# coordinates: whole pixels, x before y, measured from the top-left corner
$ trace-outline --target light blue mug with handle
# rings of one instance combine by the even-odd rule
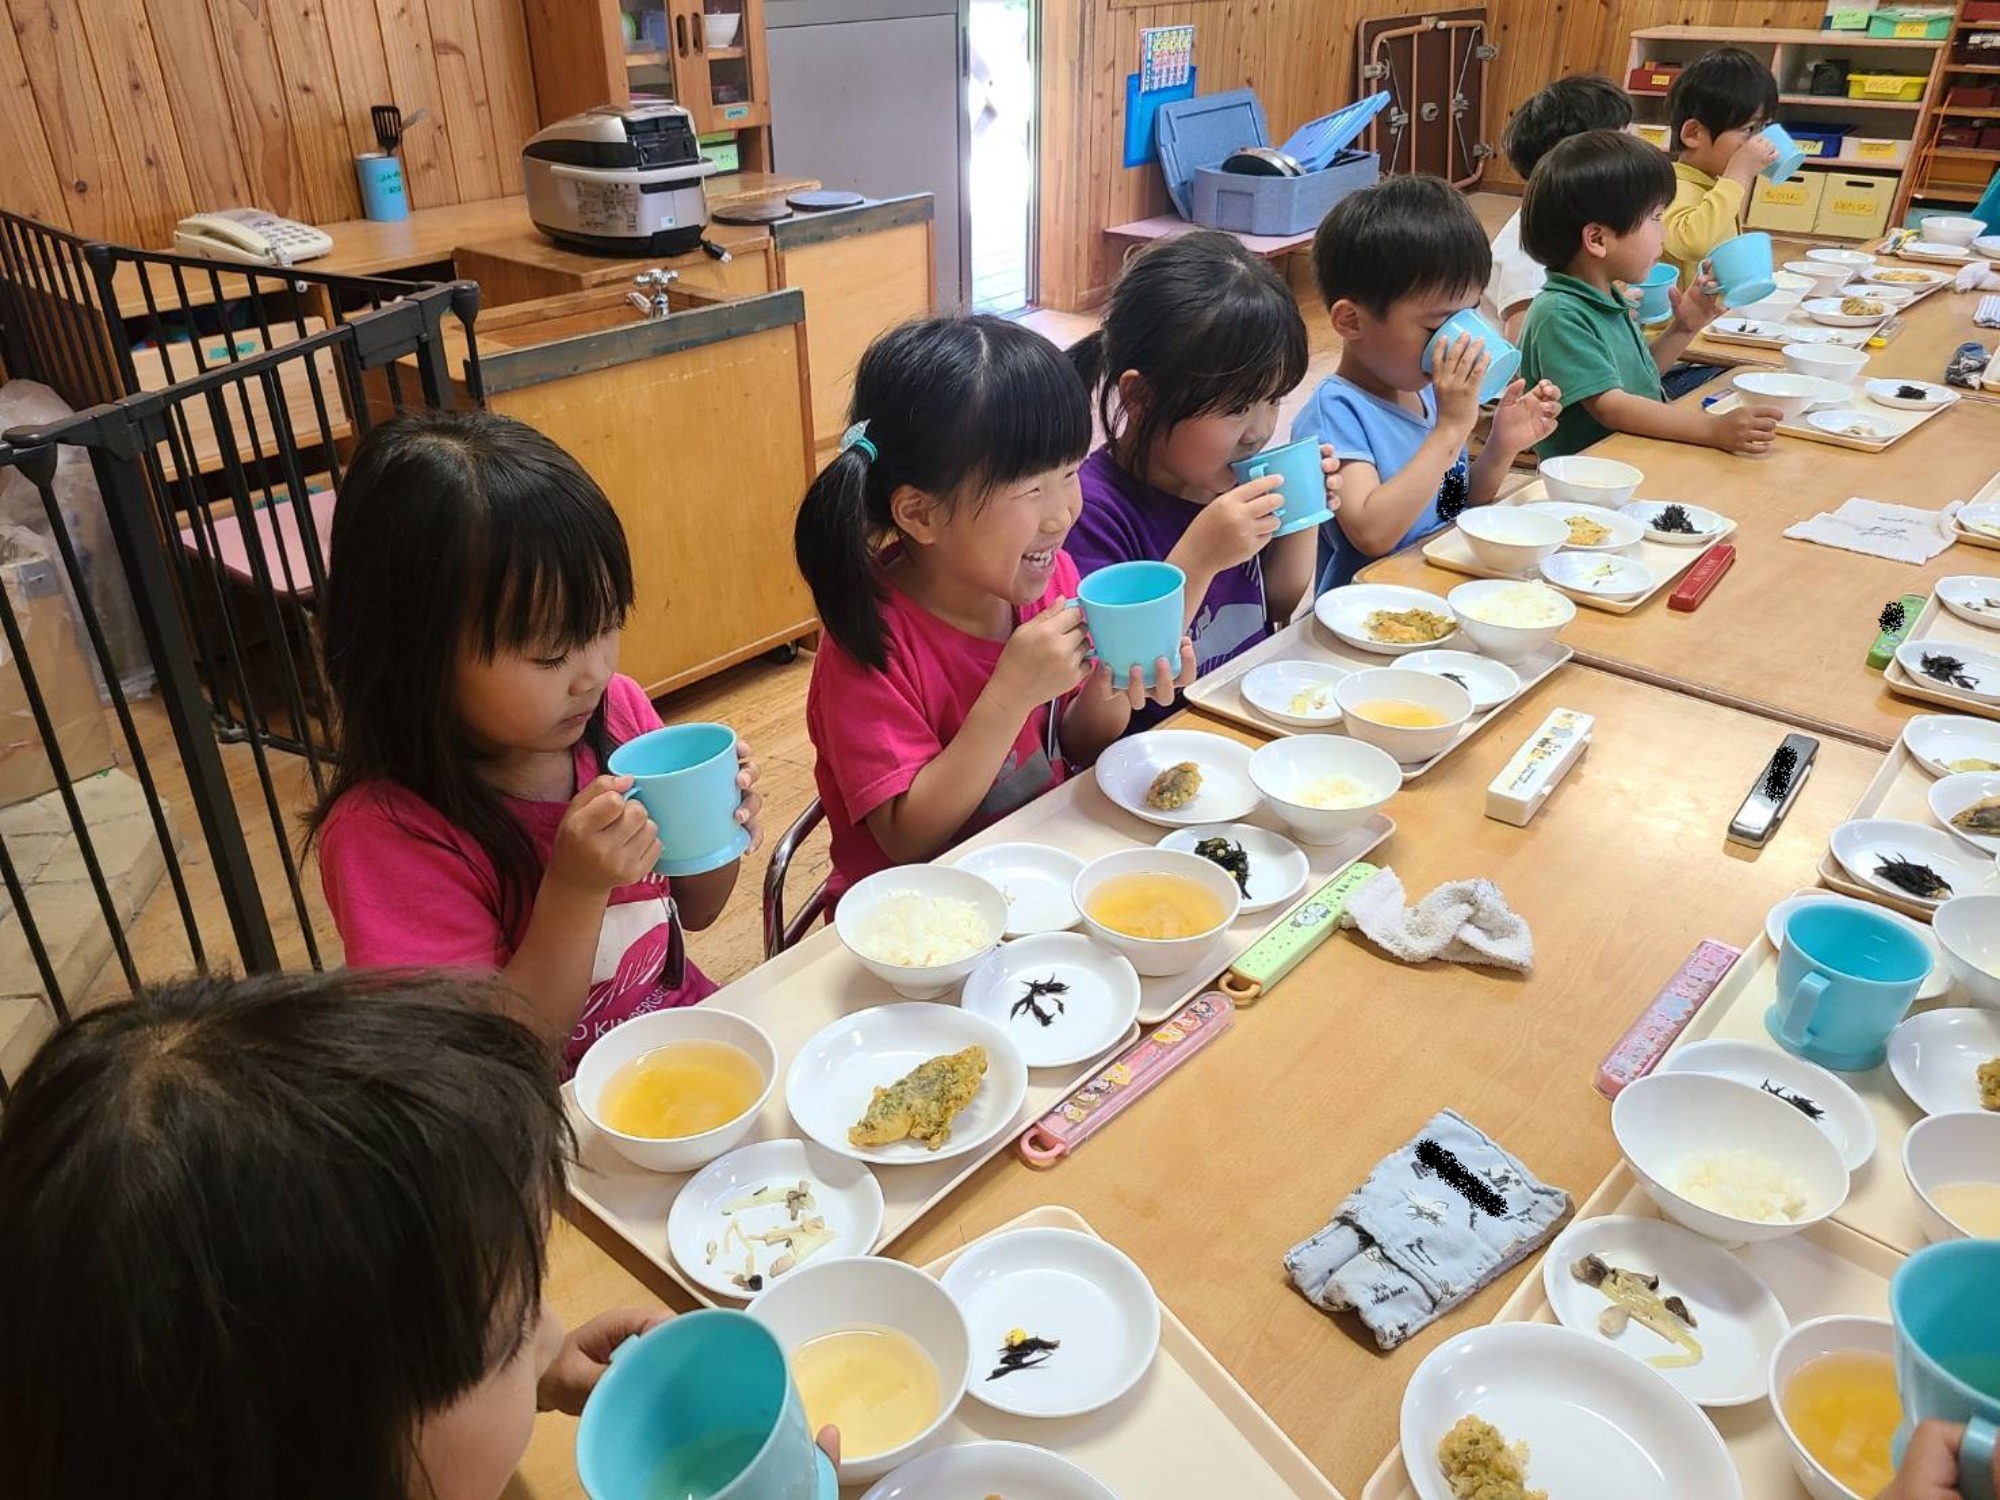
[[[1273,474],[1282,480],[1279,497],[1283,503],[1278,515],[1280,524],[1275,536],[1285,536],[1323,523],[1333,516],[1326,503],[1326,482],[1321,439],[1317,434],[1230,464],[1237,479],[1246,484]]]
[[[1912,1433],[1922,1420],[1937,1419],[1967,1425],[1959,1459],[1958,1490],[1965,1500],[1997,1500],[1993,1479],[1997,1438],[2000,1434],[2000,1240],[1955,1240],[1918,1250],[1895,1272],[1890,1289],[1890,1309],[1895,1338],[1895,1366],[1903,1417],[1893,1443],[1893,1456],[1899,1467]]]
[[[1725,307],[1736,308],[1760,301],[1777,290],[1773,265],[1772,243],[1769,235],[1759,230],[1733,237],[1715,247],[1707,258],[1710,271],[1722,290]]]
[[[656,873],[676,878],[701,874],[728,864],[749,849],[750,832],[735,820],[743,795],[735,783],[739,772],[734,731],[721,724],[686,724],[647,732],[615,748],[608,760],[610,774],[635,778],[629,796],[642,802],[658,829],[663,851],[655,867]]]
[[[1110,668],[1114,683],[1122,687],[1136,665],[1146,685],[1153,686],[1157,661],[1163,657],[1177,674],[1181,640],[1186,632],[1185,598],[1186,576],[1179,567],[1163,562],[1140,560],[1110,565],[1083,578],[1077,593],[1090,635],[1094,657]]]
[[[815,1446],[782,1348],[770,1331],[744,1311],[709,1309],[681,1315],[614,1349],[611,1364],[587,1399],[577,1434],[577,1471],[590,1500],[837,1500],[835,1467]]]
[[[1671,262],[1660,262],[1653,267],[1644,278],[1629,284],[1640,293],[1637,309],[1637,315],[1642,325],[1651,326],[1668,321],[1674,315],[1670,294],[1678,279],[1678,269]]]
[[[1787,919],[1779,956],[1775,999],[1765,1014],[1766,1031],[1785,1049],[1827,1068],[1860,1072],[1884,1061],[1888,1036],[1908,1011],[1931,968],[1932,959],[1923,942],[1905,926],[1880,913],[1851,906],[1822,903],[1801,907]]]
[[[1465,308],[1440,325],[1425,348],[1421,364],[1426,373],[1433,372],[1433,355],[1441,341],[1448,350],[1461,335],[1483,342],[1488,366],[1479,391],[1479,400],[1483,404],[1497,400],[1520,371],[1521,353],[1502,334],[1473,310]]]
[[[1758,134],[1771,144],[1777,153],[1776,159],[1761,170],[1761,175],[1773,184],[1783,183],[1796,174],[1809,155],[1780,123],[1772,122]]]

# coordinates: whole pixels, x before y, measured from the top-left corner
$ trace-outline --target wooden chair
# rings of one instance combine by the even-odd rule
[[[763,899],[764,946],[767,960],[791,948],[823,915],[827,906],[827,883],[822,881],[804,900],[798,912],[788,919],[785,913],[785,883],[792,863],[802,843],[824,819],[824,808],[816,796],[775,845],[765,876]]]

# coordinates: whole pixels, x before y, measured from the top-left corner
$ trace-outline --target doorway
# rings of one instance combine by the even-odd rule
[[[1011,315],[1029,308],[1034,295],[1037,60],[1038,27],[1034,0],[968,0],[965,104],[969,118],[968,206],[972,311]]]

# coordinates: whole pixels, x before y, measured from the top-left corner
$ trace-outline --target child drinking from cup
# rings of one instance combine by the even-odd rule
[[[1229,234],[1201,230],[1157,244],[1130,262],[1117,283],[1101,327],[1068,351],[1087,389],[1095,392],[1106,441],[1086,459],[1079,474],[1084,506],[1066,546],[1084,576],[1118,563],[1143,559],[1167,560],[1185,573],[1187,622],[1199,673],[1208,673],[1264,639],[1291,618],[1311,580],[1314,546],[1311,520],[1278,536],[1285,510],[1306,518],[1334,505],[1338,482],[1331,448],[1322,449],[1323,486],[1307,497],[1285,495],[1275,475],[1241,482],[1231,468],[1263,451],[1277,424],[1279,403],[1303,380],[1307,359],[1307,329],[1283,278]],[[1157,702],[1134,711],[1133,727],[1149,727],[1169,711]]]
[[[1396,176],[1345,198],[1321,222],[1312,247],[1315,278],[1342,346],[1339,364],[1293,425],[1294,438],[1316,432],[1332,444],[1341,466],[1341,510],[1319,532],[1317,593],[1350,583],[1358,568],[1451,522],[1464,507],[1492,502],[1516,455],[1552,431],[1561,394],[1545,381],[1531,391],[1518,379],[1500,388],[1489,435],[1476,461],[1467,452],[1488,374],[1490,333],[1495,350],[1507,348],[1496,331],[1471,319],[1484,333],[1446,332],[1443,326],[1477,306],[1490,277],[1492,252],[1476,215],[1458,190],[1434,177]]]
[[[962,837],[1042,794],[1115,741],[1146,696],[1165,703],[1195,675],[1192,644],[1167,640],[1148,674],[1135,664],[1122,682],[1090,659],[1076,568],[1062,548],[1082,507],[1077,475],[1092,436],[1087,396],[1073,366],[1042,337],[1005,319],[938,318],[895,328],[872,343],[857,369],[849,433],[804,497],[795,528],[795,552],[825,630],[808,691],[806,724],[817,753],[815,777],[832,835],[831,896],[881,868],[931,859]]]
[[[1760,172],[1778,159],[1774,144],[1760,133],[1776,118],[1778,87],[1768,67],[1742,48],[1724,46],[1693,60],[1676,78],[1669,91],[1668,110],[1674,149],[1672,198],[1663,215],[1663,257],[1678,267],[1682,289],[1695,286],[1701,263],[1722,243],[1740,233],[1750,193]]]
[[[337,772],[308,820],[328,903],[352,966],[499,969],[529,1001],[534,1022],[559,1049],[567,1072],[597,1036],[636,1013],[698,1002],[716,988],[685,956],[683,929],[710,926],[733,891],[738,860],[669,882],[656,876],[661,832],[640,802],[625,798],[633,778],[607,774],[613,747],[662,726],[638,684],[617,674],[618,631],[633,599],[632,568],[621,524],[601,490],[566,452],[525,425],[487,412],[404,415],[375,427],[356,449],[336,509],[322,623],[327,677],[337,709]],[[757,836],[756,767],[740,741],[736,823]]]

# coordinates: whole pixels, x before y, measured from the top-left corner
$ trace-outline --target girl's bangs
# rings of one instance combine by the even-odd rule
[[[1200,416],[1235,413],[1288,396],[1304,378],[1309,357],[1304,329],[1295,307],[1253,294],[1217,309],[1195,343],[1203,355],[1183,372],[1170,404],[1175,410],[1165,424]]]
[[[518,516],[513,525],[491,530],[485,540],[479,590],[472,606],[481,653],[489,659],[498,652],[566,652],[622,627],[634,595],[629,553],[612,512],[565,506],[544,516]]]
[[[982,492],[1080,462],[1088,453],[1092,437],[1089,399],[1071,362],[1055,346],[1038,338],[1033,346],[1009,351],[1011,356],[987,372],[976,401],[964,408],[957,424],[961,440],[955,445],[968,461],[960,482],[973,481]]]

